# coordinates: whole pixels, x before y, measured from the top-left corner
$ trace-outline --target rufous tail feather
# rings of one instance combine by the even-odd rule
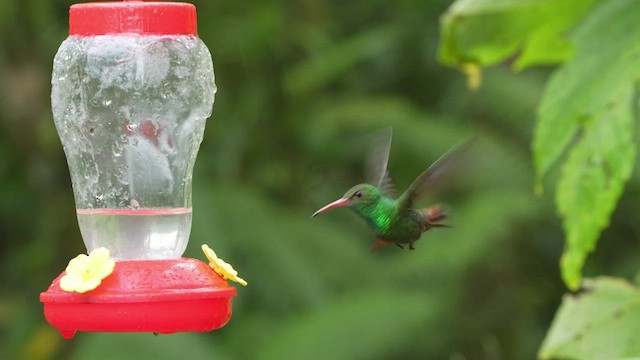
[[[449,218],[448,213],[449,209],[448,205],[438,204],[431,207],[421,210],[426,213],[428,221],[430,225],[436,224]]]

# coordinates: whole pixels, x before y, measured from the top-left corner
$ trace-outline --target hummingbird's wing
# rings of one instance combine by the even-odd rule
[[[387,168],[390,151],[392,136],[392,127],[384,128],[374,135],[371,148],[368,154],[366,162],[366,178],[367,182],[379,188],[386,197],[396,198],[396,192],[395,187],[388,173]]]
[[[411,208],[414,202],[422,195],[434,185],[436,181],[440,179],[442,175],[450,171],[452,167],[454,167],[460,157],[471,145],[475,139],[471,139],[456,145],[439,158],[427,169],[418,176],[405,192],[401,196],[399,200],[400,208]]]

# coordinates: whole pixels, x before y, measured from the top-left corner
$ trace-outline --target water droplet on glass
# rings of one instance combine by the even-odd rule
[[[130,203],[131,208],[134,210],[138,210],[140,208],[140,204],[139,203],[136,199],[132,199]]]
[[[112,152],[114,157],[120,157],[122,154],[122,149],[120,145],[118,144],[113,144],[112,147]]]

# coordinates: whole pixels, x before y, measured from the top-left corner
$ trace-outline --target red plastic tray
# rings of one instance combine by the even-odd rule
[[[44,314],[48,322],[59,330],[63,337],[70,338],[78,331],[109,332],[151,332],[164,334],[191,331],[210,331],[224,326],[230,319],[232,312],[232,298],[236,293],[236,289],[231,286],[205,263],[199,260],[188,258],[161,260],[118,261],[112,274],[105,278],[99,287],[83,294],[62,291],[58,283],[64,272],[54,280],[48,290],[40,294],[40,301],[44,303]]]

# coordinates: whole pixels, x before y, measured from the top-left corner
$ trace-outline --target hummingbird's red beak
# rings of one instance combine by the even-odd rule
[[[344,206],[347,205],[350,200],[349,198],[341,198],[321,208],[315,212],[312,216],[313,217],[328,210],[338,207]]]

